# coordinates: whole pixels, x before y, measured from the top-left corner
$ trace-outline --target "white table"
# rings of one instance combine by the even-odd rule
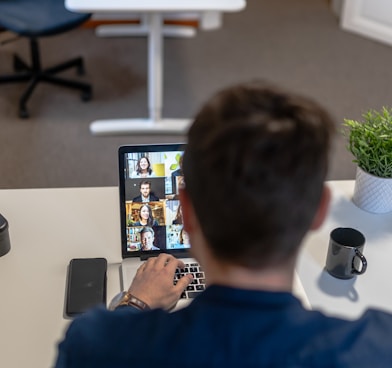
[[[354,188],[354,181],[332,181],[328,183],[332,190],[333,196],[330,211],[325,223],[318,231],[310,232],[304,242],[302,251],[298,262],[297,271],[309,301],[313,309],[320,309],[328,314],[350,318],[357,318],[367,307],[376,307],[392,312],[392,292],[389,284],[392,274],[392,213],[386,214],[372,214],[364,211],[355,206],[351,199]],[[337,227],[350,227],[355,228],[362,232],[366,239],[364,254],[368,262],[367,270],[364,274],[348,280],[335,279],[324,270],[330,232]]]
[[[108,302],[120,289],[119,265],[121,261],[120,242],[120,225],[118,199],[118,189],[114,187],[100,188],[38,189],[0,190],[0,211],[10,224],[11,251],[0,259],[0,290],[1,294],[0,315],[0,367],[15,368],[25,367],[34,368],[50,367],[55,358],[57,344],[70,320],[63,318],[67,267],[70,259],[81,257],[105,257],[108,261],[107,296]],[[328,313],[354,317],[366,307],[372,305],[392,311],[391,292],[388,287],[392,256],[392,215],[372,215],[357,209],[350,200],[354,182],[329,182],[333,192],[333,207],[326,224],[318,231],[309,235],[304,243],[297,269],[308,298],[313,308],[319,308]],[[355,226],[366,235],[365,255],[369,263],[367,273],[352,280],[335,280],[323,271],[330,229],[338,226]],[[350,294],[357,297],[356,301],[349,298]]]
[[[245,7],[245,0],[153,0],[65,0],[66,7],[70,10],[80,12],[105,13],[132,12],[145,13],[145,24],[148,29],[148,99],[149,117],[145,119],[123,119],[99,120],[91,123],[90,129],[93,134],[100,135],[139,134],[154,133],[185,134],[190,123],[190,119],[162,119],[163,86],[163,45],[162,22],[162,14],[180,12],[209,12],[213,11],[226,12],[232,12],[239,11]]]
[[[107,297],[109,301],[120,289],[118,265],[121,261],[120,244],[120,226],[117,188],[80,188],[76,189],[46,189],[0,190],[0,211],[8,221],[11,243],[11,251],[0,259],[0,291],[1,295],[0,312],[0,367],[15,368],[25,367],[34,368],[52,367],[56,354],[57,344],[69,322],[63,316],[67,267],[71,258],[104,257],[108,260]]]

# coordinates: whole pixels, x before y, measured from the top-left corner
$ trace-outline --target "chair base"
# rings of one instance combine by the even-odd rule
[[[13,66],[16,74],[0,76],[0,83],[29,82],[26,90],[21,97],[19,101],[19,117],[24,118],[28,118],[29,116],[28,110],[26,105],[35,88],[39,82],[45,82],[61,86],[81,90],[81,98],[84,102],[90,100],[92,96],[92,88],[90,84],[54,76],[58,73],[73,67],[77,68],[78,75],[84,75],[84,68],[83,59],[80,57],[75,58],[52,67],[43,69],[41,67],[39,50],[37,40],[33,38],[30,39],[31,57],[32,62],[31,66],[24,62],[18,55],[14,55]]]

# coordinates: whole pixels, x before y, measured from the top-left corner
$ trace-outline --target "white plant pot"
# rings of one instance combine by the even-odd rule
[[[381,178],[370,174],[357,167],[356,178],[353,199],[354,204],[365,211],[373,213],[383,213],[392,212],[392,178]]]

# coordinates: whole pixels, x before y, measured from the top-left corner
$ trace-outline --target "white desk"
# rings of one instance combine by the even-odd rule
[[[367,308],[372,306],[392,312],[392,292],[388,282],[391,278],[392,260],[392,213],[386,214],[372,214],[364,211],[355,206],[351,200],[354,187],[354,181],[333,181],[328,183],[332,190],[333,196],[330,211],[325,223],[318,231],[309,233],[304,242],[304,246],[298,262],[297,271],[310,303],[313,309],[319,309],[329,314],[350,318],[354,318],[358,316]],[[330,232],[337,227],[350,227],[355,228],[362,232],[366,239],[364,254],[368,262],[367,271],[363,275],[347,280],[336,279],[328,274],[324,269]]]
[[[0,211],[7,218],[10,227],[11,251],[0,259],[0,367],[9,368],[43,368],[52,366],[56,355],[57,343],[69,321],[63,318],[67,266],[71,258],[86,257],[105,257],[109,262],[108,271],[107,296],[109,301],[120,289],[118,264],[121,260],[118,200],[118,188],[89,188],[87,189],[60,189],[0,190]]]
[[[121,260],[120,245],[120,224],[118,204],[118,188],[102,188],[38,189],[0,190],[0,210],[10,224],[11,251],[0,259],[0,290],[1,294],[0,315],[0,367],[15,368],[25,367],[34,368],[50,367],[56,357],[56,346],[69,322],[63,318],[67,266],[71,258],[86,257],[105,257],[108,261],[107,296],[108,301],[120,290],[119,264]],[[320,230],[307,237],[297,270],[308,297],[313,307],[322,309],[327,312],[353,316],[369,305],[375,305],[392,311],[391,293],[388,286],[392,256],[392,215],[371,215],[356,208],[349,200],[354,182],[330,182],[333,190],[333,207],[327,223]],[[354,226],[363,231],[367,238],[365,253],[369,263],[367,272],[356,279],[346,281],[334,279],[323,271],[330,229],[338,226]],[[358,300],[352,301],[347,297],[349,290]]]
[[[124,119],[100,120],[92,122],[90,129],[93,134],[102,135],[139,134],[154,133],[185,134],[191,119],[162,119],[163,86],[163,50],[162,13],[187,12],[209,12],[213,11],[226,12],[239,11],[245,7],[245,0],[173,0],[146,0],[142,1],[136,0],[65,0],[66,7],[70,10],[80,12],[107,13],[130,12],[146,13],[145,24],[148,28],[148,99],[149,117],[145,119]]]

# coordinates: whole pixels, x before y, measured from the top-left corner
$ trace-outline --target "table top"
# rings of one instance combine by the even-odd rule
[[[245,0],[199,0],[195,1],[187,0],[112,0],[65,0],[65,4],[68,9],[71,10],[83,12],[114,12],[119,11],[142,12],[195,12],[213,11],[232,12],[242,10],[246,4]]]
[[[390,271],[392,264],[392,213],[384,214],[373,214],[360,209],[352,202],[352,194],[354,190],[354,181],[332,181],[328,183],[332,191],[332,201],[328,216],[322,227],[314,232],[310,232],[304,241],[302,250],[297,267],[297,271],[309,301],[313,309],[319,309],[328,314],[349,318],[356,318],[370,307],[374,307],[392,312],[392,293],[388,285],[388,281],[391,276]],[[364,274],[348,280],[342,280],[333,277],[324,270],[327,253],[330,232],[336,227],[352,227],[363,233],[366,239],[364,254],[368,262],[367,270]]]
[[[57,344],[69,322],[63,317],[67,268],[70,258],[105,257],[108,261],[107,297],[109,301],[120,289],[118,265],[121,261],[120,242],[120,224],[117,188],[75,188],[71,189],[40,189],[0,190],[0,212],[8,220],[11,245],[11,251],[0,259],[0,289],[1,293],[0,336],[0,367],[16,368],[21,367],[39,368],[52,366],[56,354]]]
[[[108,260],[107,299],[111,299],[120,289],[119,265],[121,261],[119,203],[117,187],[99,188],[30,189],[0,190],[0,213],[8,220],[11,243],[11,251],[0,259],[1,314],[0,319],[0,366],[9,368],[16,367],[42,368],[51,366],[56,356],[57,343],[61,339],[69,321],[63,317],[67,268],[71,258],[104,257]],[[333,198],[331,210],[326,222],[320,230],[310,233],[305,240],[298,263],[297,271],[308,298],[313,308],[321,309],[327,313],[355,317],[368,306],[375,306],[392,311],[391,291],[384,286],[388,283],[392,256],[392,214],[374,215],[358,209],[351,201],[354,181],[327,182],[332,190]],[[328,244],[329,232],[339,226],[355,227],[364,233],[367,240],[364,253],[368,260],[368,268],[365,274],[350,280],[337,280],[323,271]]]

